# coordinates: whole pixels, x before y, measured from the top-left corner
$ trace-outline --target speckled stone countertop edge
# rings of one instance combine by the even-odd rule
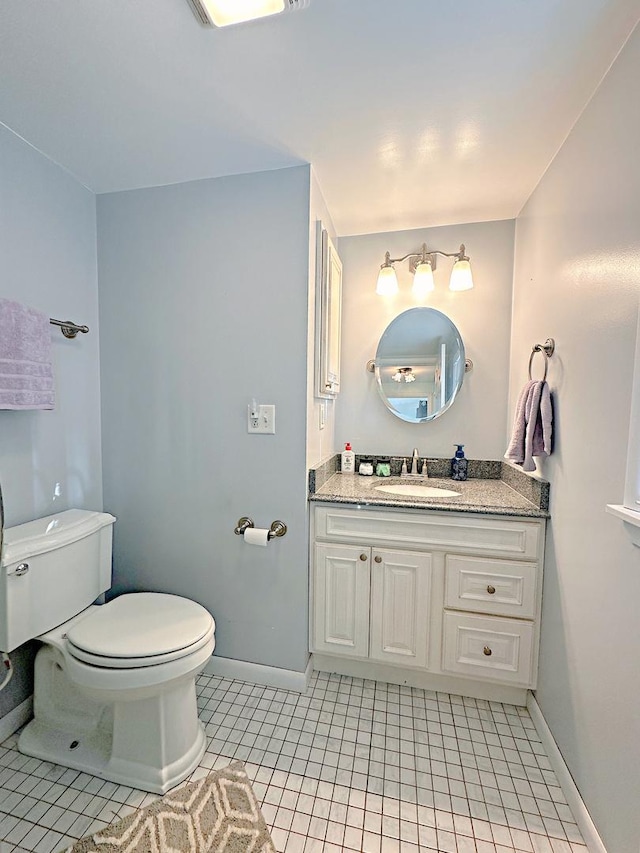
[[[315,503],[330,503],[371,507],[426,510],[451,513],[476,514],[531,518],[548,518],[550,513],[534,506],[529,507],[500,507],[493,505],[469,504],[456,504],[446,503],[444,499],[440,499],[440,501],[424,499],[420,502],[409,498],[399,498],[395,500],[388,497],[372,499],[358,499],[351,497],[315,493],[309,497],[309,501]]]
[[[513,464],[502,461],[501,466],[501,479],[508,485],[541,509],[548,512],[549,508],[550,494],[550,485],[548,481],[534,477],[523,471]]]

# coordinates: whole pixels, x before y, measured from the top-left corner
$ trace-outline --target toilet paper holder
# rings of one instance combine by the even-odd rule
[[[278,519],[272,522],[268,532],[268,539],[270,540],[276,537],[283,537],[287,531],[287,525]],[[234,531],[235,535],[243,535],[248,528],[254,528],[255,525],[252,519],[248,517],[241,517],[238,521]]]

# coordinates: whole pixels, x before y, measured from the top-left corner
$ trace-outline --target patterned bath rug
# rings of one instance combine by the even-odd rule
[[[206,777],[170,792],[160,799],[67,848],[66,853],[276,853],[268,830],[242,762],[234,762],[229,767],[213,772]]]

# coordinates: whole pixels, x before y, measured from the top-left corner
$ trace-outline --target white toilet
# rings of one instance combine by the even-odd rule
[[[23,753],[83,771],[118,783],[162,794],[188,776],[199,763],[206,748],[206,736],[197,716],[195,677],[203,669],[215,648],[215,619],[201,605],[179,596],[156,593],[130,593],[98,606],[92,603],[111,586],[112,516],[106,513],[70,510],[5,530],[0,582],[0,650],[9,652],[33,637],[43,642],[35,661],[34,718],[20,735],[18,747]]]

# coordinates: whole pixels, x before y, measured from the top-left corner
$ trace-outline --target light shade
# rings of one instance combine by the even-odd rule
[[[413,280],[412,291],[415,297],[422,298],[435,289],[434,277],[431,262],[418,263],[416,267]]]
[[[285,7],[285,0],[199,0],[210,20],[215,26],[222,27],[282,12]]]
[[[403,382],[408,383],[416,381],[416,377],[413,373],[412,367],[401,367],[392,375],[392,379],[397,382]]]
[[[453,267],[451,274],[449,287],[451,291],[462,291],[472,289],[474,285],[472,275],[471,268],[469,260],[457,260]]]
[[[391,295],[395,295],[398,291],[398,283],[396,274],[393,266],[389,265],[390,266],[382,266],[379,273],[377,282],[376,291],[377,294],[386,296]]]

